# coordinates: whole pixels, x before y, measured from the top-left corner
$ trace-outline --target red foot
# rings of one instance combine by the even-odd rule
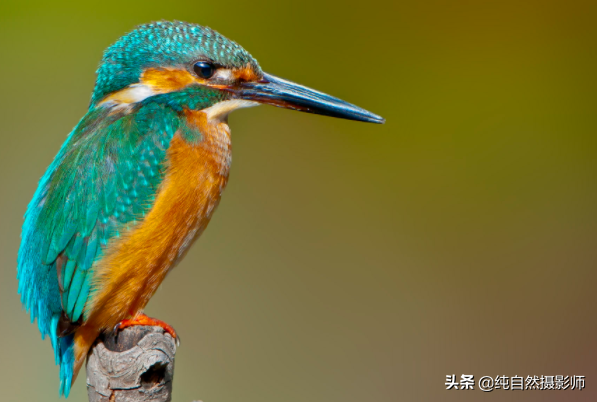
[[[127,319],[123,320],[117,325],[115,329],[120,330],[133,326],[157,326],[162,328],[168,333],[176,340],[179,340],[173,327],[162,321],[149,317],[143,313],[139,313],[131,319]]]

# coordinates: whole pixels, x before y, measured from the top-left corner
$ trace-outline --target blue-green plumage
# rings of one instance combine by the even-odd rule
[[[99,286],[95,281],[94,270],[108,248],[125,232],[129,233],[146,218],[153,207],[168,167],[168,150],[175,133],[192,148],[205,142],[199,127],[202,123],[216,132],[218,146],[207,148],[225,161],[226,181],[229,159],[226,136],[230,134],[224,128],[226,115],[235,108],[253,105],[257,102],[309,112],[363,121],[384,122],[381,118],[346,102],[264,73],[254,58],[239,45],[208,28],[182,22],[158,22],[141,26],[121,38],[106,50],[99,68],[89,110],[71,133],[41,180],[26,213],[18,259],[19,291],[22,303],[30,313],[32,322],[36,319],[42,337],[49,336],[55,352],[56,363],[60,365],[60,393],[68,396],[73,379],[93,339],[84,348],[74,349],[76,331],[88,318],[90,301],[98,300]],[[159,252],[180,255],[197,231],[195,227],[174,252],[164,249]],[[219,199],[219,193],[207,204],[209,208],[195,212],[207,214],[206,220]],[[143,80],[144,72],[156,70],[159,83]],[[203,117],[187,120],[186,114],[204,110]],[[167,257],[161,257],[167,270],[174,262]],[[205,164],[213,163],[213,155],[209,155]]]
[[[50,334],[61,369],[61,376],[65,385],[70,381],[67,367],[72,359],[72,337],[62,338],[60,343],[56,342],[59,320],[63,313],[73,323],[80,319],[92,287],[92,263],[102,255],[102,246],[108,244],[109,240],[138,219],[151,207],[164,173],[164,162],[168,144],[180,124],[179,116],[170,108],[157,102],[139,105],[137,113],[117,113],[108,115],[109,110],[92,108],[73,131],[43,178],[26,214],[18,265],[19,290],[23,303],[30,312],[32,319],[37,318],[42,335]],[[69,385],[61,388],[68,393]]]
[[[61,393],[68,394],[72,377],[73,339],[70,334],[58,339],[61,316],[74,323],[81,320],[86,303],[93,292],[93,262],[101,258],[103,249],[110,240],[143,218],[152,205],[164,173],[164,161],[170,140],[183,121],[179,114],[184,108],[201,109],[224,99],[227,95],[210,88],[191,87],[176,93],[156,95],[127,109],[115,110],[98,104],[105,96],[138,82],[143,69],[151,67],[178,67],[197,57],[219,57],[223,63],[238,66],[249,64],[257,68],[257,64],[244,49],[210,29],[180,22],[158,22],[141,26],[106,50],[100,67],[89,111],[72,132],[42,179],[26,213],[18,262],[19,294],[33,321],[37,318],[42,337],[50,334],[57,361],[61,366]],[[182,130],[192,136],[197,135],[196,131]],[[193,141],[201,138],[186,138]]]

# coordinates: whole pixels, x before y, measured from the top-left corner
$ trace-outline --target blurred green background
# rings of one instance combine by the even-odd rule
[[[0,318],[2,323],[0,379],[1,401],[58,401],[58,376],[49,341],[42,341],[20,306],[16,290],[16,260],[22,216],[40,178],[67,135],[86,111],[102,50],[138,24],[159,19],[178,19],[210,26],[249,49],[267,71],[346,99],[387,118],[385,126],[350,122],[267,107],[238,111],[231,116],[234,158],[230,183],[210,227],[153,298],[146,312],[173,325],[183,338],[176,362],[174,401],[234,402],[353,402],[514,400],[519,401],[593,400],[597,399],[596,295],[597,232],[596,3],[587,1],[397,1],[305,0],[300,2],[190,1],[21,2],[3,0],[0,6],[0,184]],[[445,391],[447,374],[500,375],[586,375],[585,391]],[[86,401],[84,374],[74,386],[72,401]]]

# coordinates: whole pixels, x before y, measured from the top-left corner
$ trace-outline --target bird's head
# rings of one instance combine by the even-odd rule
[[[97,79],[91,102],[91,107],[101,106],[126,107],[150,100],[165,103],[177,109],[208,110],[216,116],[225,116],[234,109],[260,104],[267,104],[312,113],[368,122],[383,123],[384,119],[374,114],[336,98],[263,72],[255,59],[239,45],[209,28],[182,22],[158,22],[140,26],[120,39],[106,50],[97,74]]]

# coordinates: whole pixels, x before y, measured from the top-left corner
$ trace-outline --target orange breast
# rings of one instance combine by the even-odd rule
[[[143,309],[169,271],[208,224],[227,182],[230,159],[230,133],[227,124],[221,121],[209,122],[203,112],[187,112],[187,120],[190,126],[201,131],[203,139],[194,145],[183,139],[179,133],[173,137],[167,155],[167,171],[161,188],[154,205],[144,220],[112,243],[95,267],[94,281],[97,291],[87,307],[85,327],[89,325],[101,330],[113,328],[117,323]]]
[[[93,283],[96,290],[86,306],[85,323],[75,331],[75,358],[73,382],[85,360],[88,351],[100,332],[114,328],[116,324],[143,309],[169,271],[208,224],[227,182],[230,160],[230,131],[225,121],[208,121],[205,112],[187,112],[187,121],[191,127],[200,131],[203,137],[200,142],[192,144],[184,140],[178,132],[173,138],[167,153],[167,172],[154,205],[144,220],[112,242],[105,251],[103,258],[94,265]]]

